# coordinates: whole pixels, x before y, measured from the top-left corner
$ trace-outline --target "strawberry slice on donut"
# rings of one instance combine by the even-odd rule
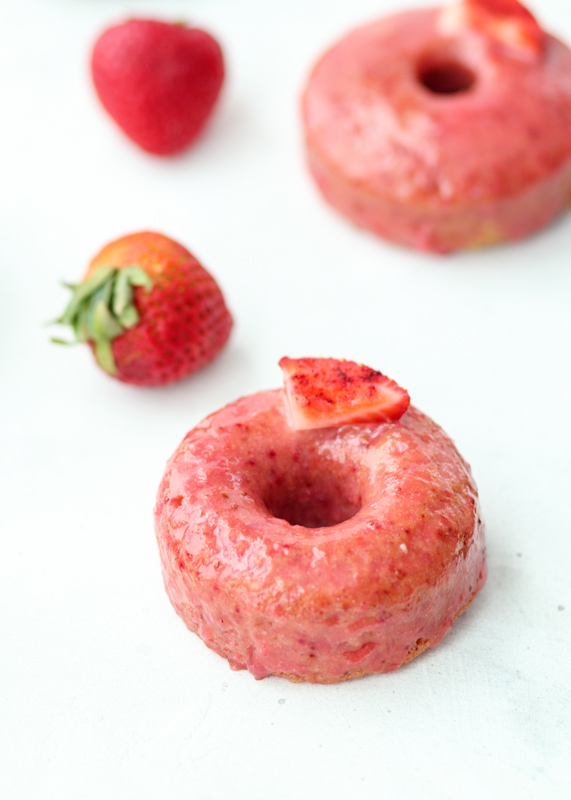
[[[499,42],[522,55],[533,58],[540,57],[543,53],[545,42],[545,33],[529,10],[517,0],[463,0],[458,4],[443,9],[440,20],[440,28],[443,33],[454,34],[468,28],[475,30]]]
[[[362,423],[396,422],[406,411],[410,403],[409,394],[395,382],[380,372],[355,362],[330,358],[307,358],[293,359],[285,357],[280,360],[279,365],[283,371],[285,390],[291,425],[294,429],[302,430]]]

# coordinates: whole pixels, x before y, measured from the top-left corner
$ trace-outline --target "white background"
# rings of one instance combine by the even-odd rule
[[[398,0],[209,0],[181,2],[98,0],[2,0],[0,7],[0,260],[2,313],[0,317],[2,520],[0,564],[0,797],[19,800],[161,798],[285,800],[292,798],[562,798],[571,796],[569,745],[571,455],[569,350],[571,343],[571,215],[524,243],[442,258],[393,247],[351,227],[321,201],[304,168],[298,99],[310,66],[320,52],[352,26],[401,7]],[[152,524],[154,496],[166,461],[186,431],[207,414],[239,396],[280,384],[277,360],[285,354],[346,357],[380,369],[409,389],[413,402],[446,428],[474,469],[488,526],[489,576],[486,587],[441,645],[395,673],[333,686],[293,685],[279,678],[257,682],[246,672],[236,673],[184,628],[164,594]],[[79,279],[91,257],[110,239],[142,229],[160,230],[184,243],[219,280],[236,322],[231,340],[221,357],[196,376],[169,389],[143,390],[116,383],[97,369],[87,348],[63,349],[50,344],[45,322],[57,316],[67,299],[59,281]],[[105,25],[136,14],[190,20],[216,34],[226,53],[228,80],[208,134],[185,156],[169,160],[154,159],[133,146],[103,113],[92,91],[87,65],[91,43]],[[558,0],[542,0],[541,17],[546,26],[571,43],[571,11]]]

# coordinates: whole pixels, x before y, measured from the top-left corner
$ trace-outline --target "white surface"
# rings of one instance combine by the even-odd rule
[[[0,323],[2,512],[0,603],[0,797],[21,800],[145,798],[259,800],[301,798],[561,798],[570,796],[569,733],[571,457],[569,347],[571,343],[571,215],[524,243],[444,259],[394,248],[352,228],[321,202],[304,169],[297,101],[308,69],[319,52],[347,28],[400,6],[385,0],[130,2],[91,0],[1,0],[0,254],[3,312]],[[379,368],[408,388],[415,403],[447,429],[473,467],[488,525],[489,579],[483,592],[441,645],[395,673],[325,688],[235,673],[186,629],[171,609],[162,586],[150,513],[165,461],[189,427],[237,396],[280,384],[277,360],[284,354],[348,357]],[[196,377],[166,390],[138,390],[113,382],[96,369],[87,350],[51,346],[43,323],[57,315],[67,298],[58,281],[77,279],[96,250],[118,235],[147,228],[166,232],[189,247],[218,278],[236,320],[232,341],[221,357]],[[230,78],[208,134],[194,150],[174,161],[152,159],[130,144],[101,111],[91,89],[85,60],[93,37],[108,23],[134,14],[186,17],[216,33],[225,48]],[[542,0],[542,20],[571,42],[571,11],[558,0]]]

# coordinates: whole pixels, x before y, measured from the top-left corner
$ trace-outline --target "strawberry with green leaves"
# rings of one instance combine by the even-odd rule
[[[211,361],[220,351],[229,337],[232,321],[220,289],[214,279],[186,249],[174,241],[158,233],[142,232],[123,237],[107,245],[92,261],[82,282],[76,285],[69,285],[73,295],[58,323],[72,328],[76,342],[86,342],[91,346],[99,365],[109,374],[121,381],[142,386],[156,386],[169,384],[190,375]]]

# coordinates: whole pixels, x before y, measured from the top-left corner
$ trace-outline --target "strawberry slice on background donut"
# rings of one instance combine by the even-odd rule
[[[506,46],[521,56],[533,59],[539,58],[543,55],[546,35],[531,12],[517,0],[461,0],[461,2],[444,8],[441,14],[439,25],[441,32],[445,34],[454,35],[466,29],[472,29]]]
[[[355,362],[330,358],[307,358],[293,359],[284,356],[279,363],[283,373],[291,426],[298,430],[340,426],[345,424],[395,422],[404,414],[411,402],[408,393],[395,382],[380,372]]]

